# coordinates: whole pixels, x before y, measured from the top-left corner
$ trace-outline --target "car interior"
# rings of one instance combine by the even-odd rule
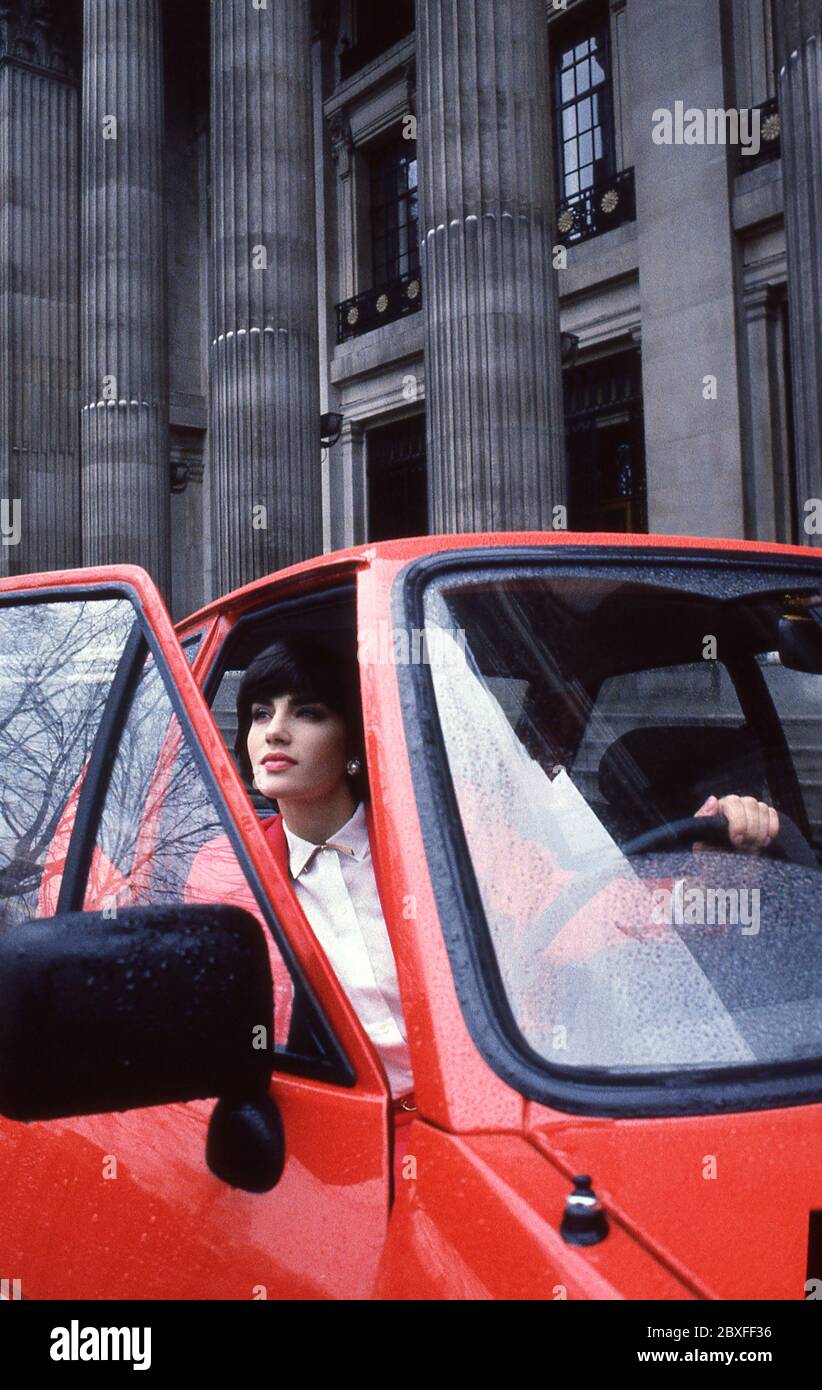
[[[620,844],[648,830],[690,816],[710,794],[752,796],[776,806],[789,837],[793,826],[813,847],[815,865],[822,847],[822,823],[811,819],[783,722],[769,690],[762,664],[778,645],[778,621],[786,596],[763,593],[723,602],[665,588],[625,584],[597,594],[597,580],[565,584],[559,579],[535,587],[517,586],[515,599],[503,590],[483,592],[480,605],[471,591],[448,600],[456,623],[465,625],[478,667],[493,693],[504,680],[519,688],[506,713],[520,741],[547,772],[564,765],[605,827]],[[702,658],[706,634],[714,636],[717,655],[712,663]],[[620,702],[602,702],[609,683],[626,692]],[[689,703],[685,689],[689,680],[699,692]],[[640,708],[641,691],[654,695]]]

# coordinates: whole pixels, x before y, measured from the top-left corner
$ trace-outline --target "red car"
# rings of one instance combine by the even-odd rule
[[[320,557],[250,584],[174,627],[147,574],[128,566],[4,579],[0,585],[0,1274],[6,1295],[37,1299],[804,1299],[822,1294],[822,878],[822,557],[809,548],[663,537],[527,533],[441,536],[376,544]],[[265,644],[285,634],[311,634],[359,656],[375,872],[396,960],[413,1064],[416,1110],[392,1104],[384,1069],[268,846],[261,817],[232,759],[235,691],[242,671]],[[708,795],[757,797],[778,810],[781,833],[763,852],[734,851],[722,815],[694,816]],[[192,864],[208,844],[216,867],[195,892]],[[402,1126],[402,1164],[392,1160]]]

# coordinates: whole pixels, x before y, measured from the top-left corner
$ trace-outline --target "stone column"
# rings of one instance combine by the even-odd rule
[[[3,501],[0,573],[10,574],[77,566],[80,562],[80,494],[78,326],[79,296],[77,179],[79,150],[78,103],[79,52],[75,55],[60,3],[20,0],[15,4],[0,4],[0,497]]]
[[[552,507],[566,499],[557,283],[553,265],[553,165],[549,120],[550,81],[544,0],[417,0],[417,101],[421,204],[420,233],[424,293],[428,459],[432,532],[552,527]]]
[[[170,511],[166,266],[163,178],[164,146],[163,73],[160,0],[84,0],[84,74],[82,128],[82,343],[83,549],[85,564],[134,562],[146,568],[166,597],[169,592]]]
[[[212,188],[211,266],[212,274],[210,373],[210,462],[215,579],[221,591],[320,552],[322,541],[316,245],[309,6],[302,0],[211,0],[211,158]]]
[[[729,194],[729,160],[736,162],[737,147],[653,142],[660,110],[673,111],[675,99],[701,111],[726,108],[720,0],[630,0],[627,16],[634,121],[633,144],[636,190],[649,531],[658,533],[743,537],[751,533],[751,503],[742,461],[735,248]]]
[[[798,537],[801,542],[822,546],[822,536],[816,528],[806,532],[805,522],[813,515],[805,511],[806,502],[814,498],[822,507],[822,5],[819,0],[780,0],[774,8],[776,18],[788,283],[794,420]]]

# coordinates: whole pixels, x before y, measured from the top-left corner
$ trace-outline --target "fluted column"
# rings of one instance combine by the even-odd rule
[[[3,500],[0,574],[11,574],[76,566],[80,561],[80,492],[78,328],[79,299],[77,174],[79,151],[78,104],[78,68],[58,1],[17,0],[15,4],[0,4],[0,496]]]
[[[256,5],[247,0],[211,0],[211,171],[212,177],[210,407],[209,441],[212,527],[216,582],[221,591],[319,552],[322,548],[316,244],[309,5],[303,0],[272,0]]]
[[[421,204],[420,235],[425,308],[427,447],[432,531],[551,528],[553,504],[566,501],[557,284],[552,262],[553,163],[549,133],[549,71],[544,0],[417,0],[417,98]]]
[[[822,499],[822,3],[818,0],[780,0],[773,9],[776,17],[788,282],[791,353],[792,391],[794,405],[798,541],[822,546],[822,534],[806,534],[804,504],[809,498]]]
[[[170,504],[165,218],[163,181],[164,133],[161,0],[84,0],[84,72],[82,125],[82,345],[83,553],[86,564],[136,562],[147,569],[166,596],[169,588]]]

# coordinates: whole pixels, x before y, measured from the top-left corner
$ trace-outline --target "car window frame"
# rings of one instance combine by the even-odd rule
[[[281,954],[297,990],[303,990],[314,1016],[323,1028],[328,1051],[325,1059],[280,1052],[271,1047],[272,1071],[351,1089],[358,1083],[355,1070],[297,957],[248,852],[241,830],[223,796],[219,780],[188,713],[160,640],[145,610],[141,594],[127,580],[107,580],[0,590],[0,608],[123,597],[131,604],[135,621],[112,679],[79,794],[55,914],[84,910],[83,903],[98,829],[115,754],[149,653],[154,661],[185,741],[189,744],[194,763],[212,799],[221,824],[251,892]]]
[[[774,1108],[822,1101],[822,1054],[816,1059],[751,1066],[662,1070],[642,1079],[601,1069],[567,1068],[562,1074],[529,1046],[518,1027],[506,995],[462,823],[437,710],[431,671],[425,662],[397,666],[398,691],[418,816],[443,936],[463,1018],[477,1048],[492,1069],[526,1099],[571,1114],[624,1118],[711,1114]],[[642,582],[670,589],[672,560],[681,589],[688,574],[698,570],[734,571],[765,592],[781,587],[779,576],[790,576],[790,582],[822,585],[822,562],[819,557],[712,551],[709,547],[655,548],[562,546],[514,545],[446,550],[411,561],[394,576],[390,597],[392,624],[401,629],[424,628],[424,594],[429,585],[455,575],[525,567],[581,575],[591,571],[642,572]],[[768,579],[754,584],[764,566]]]

